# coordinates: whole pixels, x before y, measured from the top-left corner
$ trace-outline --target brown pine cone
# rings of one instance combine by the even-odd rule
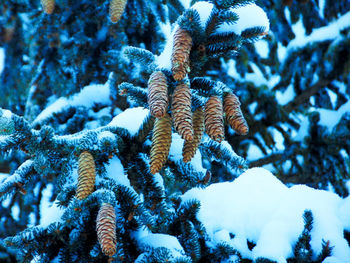
[[[193,124],[194,134],[193,139],[194,140],[190,141],[185,140],[183,148],[183,161],[186,163],[190,161],[194,156],[197,150],[203,135],[204,129],[204,115],[203,108],[201,107],[197,109],[196,109],[193,115]]]
[[[223,113],[223,108],[221,100],[218,96],[211,96],[205,105],[205,128],[206,132],[210,137],[212,139],[218,142],[221,142],[224,138],[224,134]]]
[[[111,0],[110,3],[109,11],[110,19],[113,23],[117,23],[120,19],[123,13],[127,3],[127,0]]]
[[[170,147],[171,143],[171,121],[170,117],[167,113],[162,119],[156,119],[153,131],[151,151],[150,154],[151,161],[150,162],[150,170],[152,174],[159,172],[165,163],[169,154]]]
[[[55,0],[41,0],[41,2],[43,9],[46,14],[52,14],[54,10],[55,6]]]
[[[96,228],[98,240],[100,244],[103,253],[107,256],[112,257],[116,252],[116,216],[114,207],[108,203],[103,203],[98,212],[96,223]]]
[[[88,196],[93,192],[94,192],[96,175],[94,159],[92,155],[88,152],[84,151],[80,154],[79,158],[78,177],[78,184],[76,194],[77,199],[82,200],[86,198]]]
[[[172,96],[172,117],[175,129],[180,135],[184,139],[188,141],[192,141],[193,137],[192,117],[191,106],[191,92],[189,87],[186,83],[181,83],[176,87]]]
[[[171,59],[172,67],[173,78],[177,81],[183,80],[188,72],[190,72],[190,58],[189,60],[190,53],[192,46],[192,39],[189,33],[181,28],[179,27],[176,31],[174,35],[172,55]]]
[[[165,116],[168,106],[168,88],[166,76],[160,71],[156,71],[152,73],[148,82],[148,102],[150,110],[151,115],[157,118],[161,118]]]
[[[249,128],[240,108],[240,104],[239,100],[237,96],[231,93],[227,93],[224,98],[224,110],[226,114],[226,119],[229,124],[237,133],[241,135],[245,135],[249,132]]]

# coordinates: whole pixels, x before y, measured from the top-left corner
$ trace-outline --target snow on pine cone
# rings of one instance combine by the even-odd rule
[[[201,107],[195,110],[193,114],[193,126],[194,134],[193,139],[194,140],[190,141],[185,140],[183,148],[183,161],[186,163],[191,161],[191,160],[194,156],[197,150],[203,135],[204,131],[204,115],[203,108]]]
[[[168,86],[166,76],[160,71],[156,71],[152,73],[148,82],[148,102],[151,115],[157,118],[161,118],[165,116],[168,106]]]
[[[206,132],[210,137],[212,139],[218,142],[221,142],[224,138],[224,134],[223,113],[223,108],[221,100],[218,96],[211,96],[205,105],[205,128]]]
[[[188,85],[184,83],[180,83],[175,89],[172,98],[172,118],[175,129],[180,135],[184,139],[188,141],[192,141],[193,137],[192,117],[191,106],[191,93],[190,89]]]
[[[98,212],[96,223],[96,230],[99,244],[100,244],[103,254],[110,257],[116,253],[116,216],[114,207],[108,203],[103,203]]]
[[[170,117],[167,113],[163,118],[156,119],[153,131],[151,151],[150,154],[150,170],[152,174],[159,172],[165,163],[169,154],[171,142],[171,135],[172,137],[171,128],[171,121]]]
[[[224,97],[224,110],[226,114],[226,119],[229,124],[237,133],[241,135],[245,135],[249,132],[249,128],[240,108],[241,103],[236,95],[232,93],[227,93]]]
[[[96,173],[95,168],[95,164],[93,156],[88,152],[84,151],[80,154],[79,158],[78,171],[78,184],[76,194],[77,199],[82,200],[86,198],[88,196],[93,192],[94,192],[95,184]]]
[[[127,0],[111,0],[110,2],[109,11],[110,19],[113,23],[117,23],[120,19],[122,15],[124,12],[125,7],[127,3]]]
[[[172,70],[173,78],[177,81],[183,80],[188,72],[190,72],[190,57],[189,59],[191,49],[192,47],[192,39],[189,33],[185,30],[179,27],[178,27],[174,35],[172,55],[171,60],[172,66]]]
[[[54,10],[55,6],[55,0],[41,0],[41,2],[43,9],[46,14],[52,14]]]

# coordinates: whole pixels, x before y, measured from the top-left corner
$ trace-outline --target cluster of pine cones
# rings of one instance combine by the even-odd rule
[[[103,253],[107,256],[112,257],[116,252],[116,246],[117,242],[116,233],[116,216],[114,207],[108,203],[103,203],[100,208],[97,216],[96,223],[96,228],[98,240],[100,244]],[[95,164],[93,156],[87,151],[83,151],[79,157],[78,166],[78,184],[76,192],[76,198],[80,200],[87,198],[90,194],[94,192],[95,188],[95,184],[96,174]]]
[[[127,1],[128,0],[111,0],[110,2],[109,9],[109,13],[110,19],[113,23],[117,23],[120,19],[124,11]],[[41,4],[43,8],[43,11],[47,14],[52,14],[55,8],[55,0],[41,0]]]
[[[185,140],[183,148],[183,161],[188,162],[193,158],[202,138],[204,131],[214,140],[220,142],[224,139],[224,114],[229,125],[240,135],[246,135],[248,132],[248,126],[241,111],[239,99],[232,93],[224,93],[223,100],[218,96],[211,96],[204,106],[197,108],[192,114],[192,100],[190,86],[183,80],[190,71],[190,54],[192,46],[192,39],[189,33],[183,29],[178,27],[174,35],[173,47],[171,60],[172,64],[172,74],[175,81],[177,81],[177,85],[171,97],[168,96],[168,84],[166,75],[160,71],[153,72],[148,83],[148,102],[151,115],[157,118],[154,127],[152,140],[150,168],[152,174],[159,172],[165,163],[169,153],[171,142],[171,133],[172,125],[182,138]],[[167,112],[169,105],[171,103],[171,118]]]

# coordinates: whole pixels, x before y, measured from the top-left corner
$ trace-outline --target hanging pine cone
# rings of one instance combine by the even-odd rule
[[[43,9],[46,14],[52,14],[54,10],[55,6],[55,0],[41,0],[41,2]]]
[[[77,199],[82,200],[86,198],[88,196],[94,191],[95,185],[95,181],[96,175],[94,159],[92,155],[88,152],[84,151],[80,154],[79,158],[78,177],[78,184],[76,194]]]
[[[125,7],[127,3],[127,0],[111,0],[109,10],[110,19],[113,23],[117,23],[120,19],[122,15],[124,12]]]
[[[98,240],[100,244],[102,251],[105,255],[110,257],[114,255],[116,252],[116,216],[114,207],[108,203],[103,203],[99,210],[97,217],[96,224],[96,228]]]
[[[205,106],[205,128],[206,132],[210,137],[212,139],[218,142],[221,142],[224,138],[223,110],[222,103],[218,96],[211,96],[207,102]]]
[[[159,172],[165,163],[167,159],[169,153],[171,142],[171,121],[170,117],[167,113],[162,119],[156,119],[153,131],[151,151],[150,154],[151,161],[150,162],[150,170],[152,174]]]
[[[248,133],[249,129],[246,121],[242,113],[239,100],[237,96],[231,93],[227,93],[224,98],[224,110],[226,114],[226,119],[229,124],[237,133],[241,135],[245,135]]]
[[[172,117],[175,129],[180,135],[184,139],[188,141],[192,141],[193,137],[192,117],[191,106],[191,92],[189,86],[184,83],[180,83],[175,89],[172,98]]]
[[[190,141],[185,140],[183,148],[183,161],[186,163],[190,161],[191,161],[197,150],[203,135],[204,129],[204,115],[203,108],[201,107],[197,109],[196,109],[193,115],[193,124],[194,134],[193,139],[194,140]]]
[[[166,76],[160,71],[156,71],[152,73],[148,82],[148,102],[150,110],[151,115],[157,118],[161,118],[165,116],[168,106],[168,88]]]
[[[192,39],[189,33],[181,28],[179,27],[176,31],[174,35],[172,55],[171,59],[172,65],[172,69],[173,77],[176,81],[183,80],[188,72],[190,72],[190,61],[189,57],[192,46]]]

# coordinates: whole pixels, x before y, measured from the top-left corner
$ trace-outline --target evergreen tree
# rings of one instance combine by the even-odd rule
[[[350,128],[349,122],[350,68],[349,48],[350,44],[350,1],[210,0],[206,1],[82,0],[3,0],[0,19],[0,44],[5,54],[4,68],[0,76],[0,106],[0,147],[2,154],[0,161],[0,259],[7,262],[76,262],[251,262],[242,251],[226,242],[212,243],[198,215],[202,204],[197,200],[183,201],[182,194],[195,187],[204,188],[213,183],[232,181],[251,167],[268,165],[284,183],[300,183],[322,189],[332,189],[344,198],[348,193],[346,182],[349,176]],[[315,253],[310,244],[313,222],[312,210],[304,211],[304,228],[295,244],[289,262],[321,262],[332,254],[332,243],[325,239],[320,253]],[[274,259],[258,257],[255,262],[274,262]],[[247,247],[251,252],[257,244],[247,239]],[[331,114],[336,117],[332,121],[325,119]],[[271,21],[268,25],[264,10]],[[231,239],[238,233],[230,233]]]

